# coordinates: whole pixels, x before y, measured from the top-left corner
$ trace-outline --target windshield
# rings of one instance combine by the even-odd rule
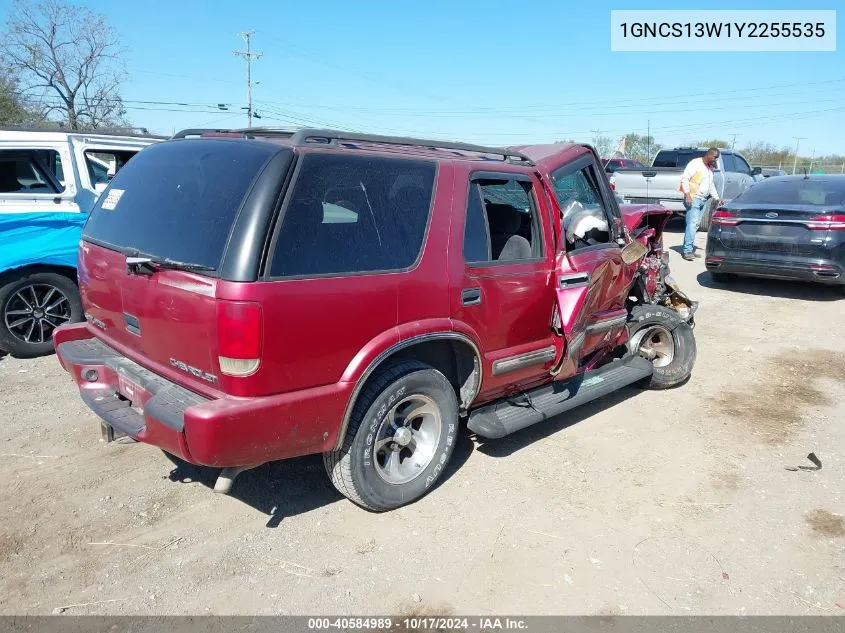
[[[114,176],[109,187],[100,197],[92,212],[83,232],[83,238],[125,252],[135,251],[160,259],[170,259],[215,269],[219,266],[228,237],[239,209],[253,181],[264,165],[280,149],[264,143],[217,140],[182,140],[153,145],[143,150]]]
[[[837,179],[806,179],[802,176],[765,179],[750,187],[733,201],[740,203],[771,205],[777,207],[785,205],[836,206],[845,205],[845,178]]]

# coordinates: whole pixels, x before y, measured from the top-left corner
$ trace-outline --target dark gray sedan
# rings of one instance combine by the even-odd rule
[[[837,285],[845,291],[845,175],[773,176],[757,183],[713,213],[707,240],[705,264],[715,280],[726,281],[734,275],[743,275],[798,280]]]

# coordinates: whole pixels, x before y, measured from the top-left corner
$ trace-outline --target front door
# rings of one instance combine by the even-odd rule
[[[452,317],[473,329],[482,349],[484,380],[480,397],[487,399],[522,389],[546,378],[557,353],[550,324],[553,306],[549,299],[553,285],[553,244],[547,203],[539,194],[539,181],[525,174],[477,172],[470,175],[469,183],[456,184],[455,199],[466,197],[466,218],[463,236],[463,273],[459,287],[452,288]]]
[[[552,172],[551,181],[561,212],[559,241],[561,249],[556,260],[555,275],[555,291],[559,313],[559,328],[566,344],[565,357],[561,359],[559,377],[563,378],[572,373],[595,352],[615,345],[623,333],[627,320],[626,298],[630,280],[620,251],[621,223],[593,156],[587,155]]]

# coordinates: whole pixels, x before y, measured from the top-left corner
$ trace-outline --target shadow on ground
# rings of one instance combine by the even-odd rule
[[[697,276],[698,283],[703,287],[745,294],[810,301],[828,301],[845,300],[845,295],[841,286],[830,286],[797,281],[791,281],[749,277],[730,277],[724,281],[715,281],[708,271],[704,271]]]
[[[285,518],[305,513],[345,499],[334,487],[328,478],[321,454],[302,457],[268,463],[238,475],[229,495],[256,509],[269,517],[266,527],[277,528]],[[171,481],[188,484],[199,484],[212,489],[220,469],[193,465],[177,457],[165,453],[175,466],[168,476]],[[447,469],[435,488],[446,480],[467,461],[475,446],[465,434],[460,436]]]

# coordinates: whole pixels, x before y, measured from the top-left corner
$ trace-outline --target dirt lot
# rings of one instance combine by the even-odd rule
[[[711,283],[701,260],[686,263],[673,251],[672,263],[677,281],[702,304],[697,319],[698,362],[691,382],[673,392],[624,392],[507,439],[480,445],[463,438],[445,483],[419,503],[388,514],[371,514],[340,498],[328,482],[319,456],[266,465],[240,477],[230,498],[210,493],[214,473],[175,466],[158,450],[149,446],[100,443],[97,420],[81,403],[75,387],[52,357],[31,361],[0,359],[0,509],[0,613],[47,614],[62,606],[67,614],[402,614],[845,614],[845,398],[845,304],[832,290],[777,282],[745,281],[722,287]],[[811,450],[824,462],[821,470],[786,470],[804,464]],[[677,246],[682,236],[674,232],[667,239]]]

